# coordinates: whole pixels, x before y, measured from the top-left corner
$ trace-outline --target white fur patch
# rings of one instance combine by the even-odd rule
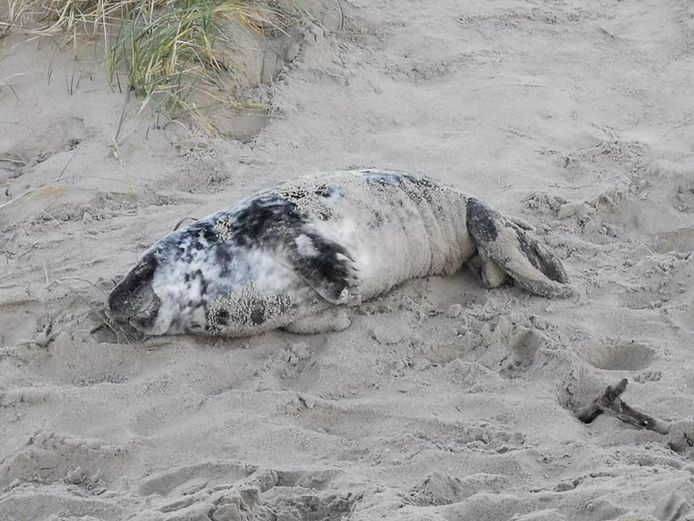
[[[304,234],[300,234],[295,240],[295,244],[297,245],[297,249],[300,255],[311,258],[318,256],[319,252],[317,251],[311,238]]]

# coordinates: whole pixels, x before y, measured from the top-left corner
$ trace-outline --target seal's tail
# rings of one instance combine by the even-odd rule
[[[561,262],[551,251],[523,228],[476,199],[469,199],[467,205],[467,229],[474,240],[483,263],[481,275],[484,283],[489,287],[498,286],[504,281],[507,275],[514,279],[517,285],[532,293],[551,298],[570,296],[574,291],[568,284],[569,280]]]

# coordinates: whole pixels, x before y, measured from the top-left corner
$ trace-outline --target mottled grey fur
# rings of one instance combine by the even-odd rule
[[[229,336],[247,335],[278,327],[286,327],[338,305],[353,305],[391,289],[407,279],[436,274],[451,274],[474,257],[479,255],[482,280],[487,287],[497,287],[510,276],[518,285],[534,293],[550,297],[566,296],[571,293],[562,263],[525,228],[456,189],[426,179],[392,171],[364,170],[331,173],[297,179],[257,194],[170,235],[155,244],[108,297],[111,316],[148,334],[202,333]]]

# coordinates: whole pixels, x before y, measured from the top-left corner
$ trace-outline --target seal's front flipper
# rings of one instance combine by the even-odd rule
[[[561,262],[551,251],[528,232],[483,203],[475,199],[469,199],[467,203],[467,228],[476,243],[481,259],[487,264],[491,261],[513,279],[517,285],[533,293],[547,297],[567,297],[574,293],[572,288],[567,285],[569,280]]]
[[[333,308],[311,316],[300,319],[282,328],[286,331],[297,334],[319,334],[343,331],[351,325],[351,321],[345,309],[337,308]]]
[[[290,258],[293,268],[311,288],[317,292],[322,298],[335,305],[353,303],[359,300],[357,271],[352,258],[347,250],[342,245],[315,232],[304,228],[294,238],[290,245]]]

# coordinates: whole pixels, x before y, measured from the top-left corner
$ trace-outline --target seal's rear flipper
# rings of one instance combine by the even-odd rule
[[[467,228],[476,243],[480,256],[484,263],[482,270],[483,282],[485,271],[495,274],[494,280],[495,286],[504,281],[498,275],[499,268],[513,278],[516,284],[526,290],[545,297],[567,297],[574,293],[568,284],[568,277],[560,261],[552,252],[529,233],[496,211],[476,199],[469,199],[467,203]]]
[[[505,283],[509,278],[509,276],[501,267],[488,257],[488,256],[484,250],[479,250],[477,256],[467,263],[479,276],[482,284],[486,289],[493,289],[498,287]]]

